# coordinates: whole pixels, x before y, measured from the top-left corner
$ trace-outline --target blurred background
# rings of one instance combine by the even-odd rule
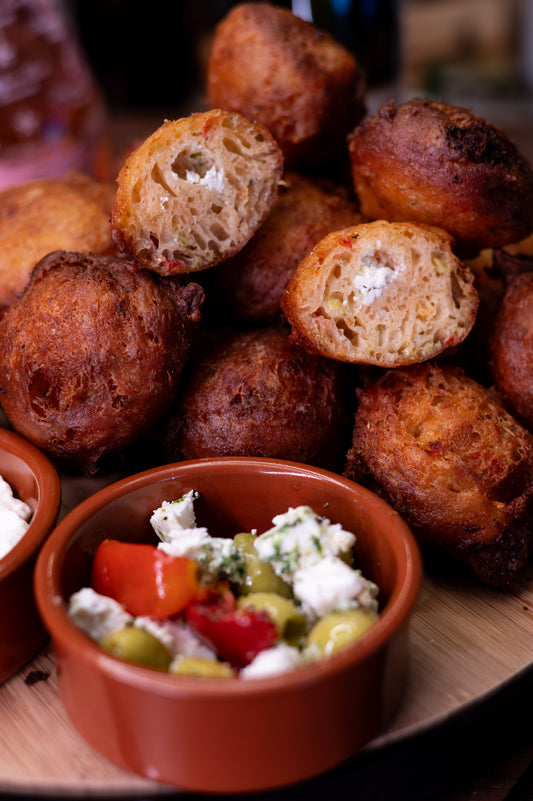
[[[417,91],[446,99],[460,97],[483,100],[494,99],[509,100],[510,94],[520,99],[533,88],[533,0],[274,0],[281,5],[325,28],[352,50],[369,75],[371,88],[393,83],[407,93]],[[123,107],[144,107],[177,103],[201,90],[203,69],[213,28],[235,3],[229,0],[91,0],[62,0],[71,15],[89,59],[111,103]]]
[[[328,30],[352,51],[368,74],[370,111],[392,97],[399,99],[423,95],[465,105],[496,124],[506,124],[511,132],[530,123],[533,86],[533,0],[276,0],[278,4]],[[111,110],[123,114],[131,111],[145,113],[158,109],[170,115],[201,105],[205,66],[213,28],[235,3],[228,0],[92,0],[63,0]]]
[[[6,180],[24,179],[24,165],[29,159],[23,148],[38,140],[63,142],[54,158],[66,158],[65,131],[84,142],[85,152],[67,153],[74,168],[91,161],[92,172],[106,172],[106,156],[95,144],[101,132],[109,130],[112,150],[124,149],[152,131],[165,119],[202,109],[206,62],[215,25],[236,4],[230,0],[9,0],[0,0],[0,163],[22,156]],[[368,109],[371,113],[390,98],[399,101],[420,95],[464,105],[505,130],[533,161],[533,142],[530,133],[533,121],[533,0],[273,0],[334,35],[353,52],[369,78]]]

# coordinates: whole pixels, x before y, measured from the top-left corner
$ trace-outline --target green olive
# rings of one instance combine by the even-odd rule
[[[102,643],[103,647],[117,657],[150,667],[167,671],[172,660],[172,655],[160,641],[146,630],[135,626],[128,626],[107,636]]]
[[[352,643],[373,625],[378,620],[378,613],[358,608],[330,613],[316,623],[311,630],[307,639],[307,645],[317,645],[322,654],[329,655]]]
[[[240,594],[247,594],[259,592],[272,592],[288,599],[292,594],[290,586],[277,575],[270,564],[259,559],[254,544],[254,535],[250,533],[237,533],[234,538],[235,544],[243,555],[245,564],[245,577],[239,587]]]
[[[178,675],[186,675],[202,677],[225,678],[233,678],[235,673],[231,666],[227,663],[199,657],[182,657],[174,663],[171,668],[171,673]]]
[[[354,566],[354,554],[352,549],[346,550],[348,551],[343,551],[338,554],[339,558],[349,566],[352,567]]]
[[[298,645],[305,634],[306,628],[306,622],[304,616],[293,601],[271,592],[254,592],[240,597],[237,602],[238,606],[244,608],[249,607],[266,612],[276,627],[280,637],[292,645]]]

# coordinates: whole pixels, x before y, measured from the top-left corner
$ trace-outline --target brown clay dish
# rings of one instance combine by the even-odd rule
[[[419,550],[406,524],[390,507],[368,490],[331,472],[297,463],[257,458],[230,457],[183,462],[152,469],[117,482],[87,498],[61,521],[43,548],[34,574],[38,607],[51,634],[57,664],[60,696],[72,723],[94,748],[120,767],[183,789],[207,792],[255,791],[282,786],[311,777],[344,761],[375,736],[394,711],[402,694],[406,673],[408,623],[422,582]],[[179,677],[127,663],[104,652],[68,618],[66,602],[71,593],[88,583],[93,554],[100,540],[108,536],[134,541],[151,539],[148,517],[163,501],[175,498],[192,489],[200,491],[196,520],[218,536],[270,526],[273,515],[304,503],[357,534],[356,555],[364,573],[381,587],[381,619],[356,643],[332,657],[279,676],[246,681]]]
[[[34,656],[46,640],[46,634],[35,605],[32,583],[35,560],[40,547],[55,524],[59,509],[61,493],[58,475],[52,464],[42,452],[18,435],[4,428],[0,428],[0,474],[11,486],[15,494],[28,504],[33,510],[33,516],[29,527],[21,541],[0,560],[0,607],[3,611],[0,617],[0,682],[5,681]]]

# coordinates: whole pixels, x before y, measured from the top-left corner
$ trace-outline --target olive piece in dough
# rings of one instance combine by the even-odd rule
[[[370,610],[357,608],[344,611],[334,612],[319,620],[311,630],[307,639],[307,645],[316,645],[322,654],[329,656],[355,641],[377,621],[378,617],[377,613]]]
[[[243,554],[245,565],[245,576],[243,582],[239,587],[239,592],[243,594],[258,593],[274,593],[285,598],[291,597],[291,590],[288,584],[277,575],[270,564],[259,559],[254,543],[255,536],[251,533],[243,532],[235,535],[234,540],[236,546]]]
[[[172,674],[216,678],[233,678],[235,673],[229,664],[215,660],[198,657],[181,657],[172,664],[170,671]]]
[[[172,656],[166,647],[155,637],[144,629],[134,626],[128,626],[107,636],[102,643],[103,647],[117,657],[153,668],[164,670],[168,670],[172,660]]]
[[[296,646],[301,642],[306,630],[306,622],[303,615],[294,602],[273,592],[255,592],[240,597],[237,602],[239,607],[244,608],[251,607],[266,613],[275,625],[281,638],[290,644]]]

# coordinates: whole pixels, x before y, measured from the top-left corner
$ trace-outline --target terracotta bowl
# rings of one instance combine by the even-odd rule
[[[407,663],[406,639],[409,619],[421,584],[421,557],[410,530],[396,512],[368,490],[325,470],[272,459],[230,457],[190,461],[156,468],[120,481],[100,491],[76,507],[58,526],[42,549],[35,572],[36,598],[55,649],[61,698],[72,723],[89,743],[116,765],[179,788],[204,792],[243,792],[275,788],[309,778],[344,761],[375,736],[394,711],[403,692]],[[129,664],[106,653],[68,619],[66,601],[72,592],[88,584],[92,557],[99,541],[106,536],[131,541],[156,541],[148,521],[153,509],[195,488],[201,495],[195,506],[197,525],[206,525],[212,535],[223,536],[253,529],[267,530],[274,516],[302,503],[357,534],[356,553],[364,574],[378,583],[381,590],[382,613],[379,621],[354,644],[332,657],[279,676],[250,680],[223,680],[174,676]]]
[[[37,554],[43,542],[54,526],[58,515],[61,494],[59,478],[53,465],[41,451],[18,435],[4,428],[0,428],[0,474],[11,486],[15,494],[28,504],[33,510],[33,516],[27,531],[19,543],[0,560],[0,664],[0,682],[5,681],[35,655],[48,637],[36,608],[33,592],[33,572]]]

